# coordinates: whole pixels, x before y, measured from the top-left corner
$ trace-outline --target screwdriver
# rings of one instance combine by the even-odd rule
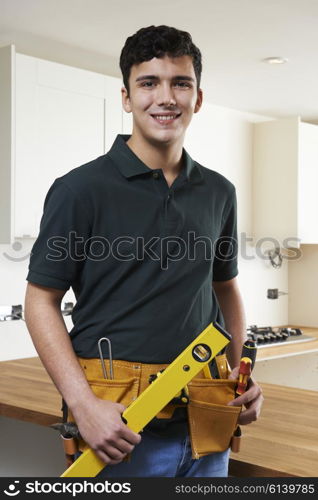
[[[238,383],[236,389],[236,398],[243,394],[246,390],[248,382],[255,364],[257,349],[255,341],[250,339],[245,341],[243,345],[239,368],[239,372]],[[241,429],[239,425],[237,425],[232,438],[231,448],[233,452],[239,452],[240,448],[240,439],[242,434]]]
[[[250,377],[255,364],[257,349],[255,341],[251,340],[246,340],[243,346],[242,351],[239,368],[239,377],[237,386],[236,391],[236,395],[239,396],[245,392],[247,387],[248,381]]]

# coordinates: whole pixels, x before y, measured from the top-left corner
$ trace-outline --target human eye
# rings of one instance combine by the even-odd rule
[[[156,85],[155,84],[153,81],[149,80],[147,81],[145,81],[141,82],[140,86],[144,88],[152,88]]]
[[[181,88],[192,88],[192,86],[191,82],[185,81],[177,81],[176,83],[175,81],[175,86]]]

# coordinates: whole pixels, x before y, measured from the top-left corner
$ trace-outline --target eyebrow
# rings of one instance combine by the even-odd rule
[[[145,80],[159,80],[159,77],[154,75],[143,75],[136,78],[136,82],[142,81]],[[179,81],[179,80],[188,81],[194,82],[195,80],[194,78],[189,76],[183,75],[178,75],[174,77],[173,76],[172,80]]]

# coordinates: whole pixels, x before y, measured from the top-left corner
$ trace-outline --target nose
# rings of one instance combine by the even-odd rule
[[[175,106],[176,104],[176,100],[173,89],[168,82],[167,83],[163,83],[157,87],[157,92],[156,97],[157,105],[162,106]]]

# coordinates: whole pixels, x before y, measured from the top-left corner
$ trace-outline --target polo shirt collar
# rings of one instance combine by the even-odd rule
[[[126,135],[118,134],[108,154],[124,177],[129,178],[147,173],[151,173],[154,169],[149,168],[146,164],[141,161],[129,147],[126,142],[130,137],[130,135]],[[203,178],[199,165],[194,162],[188,153],[183,148],[184,168],[184,172],[186,176],[191,183],[197,182],[201,182]]]

